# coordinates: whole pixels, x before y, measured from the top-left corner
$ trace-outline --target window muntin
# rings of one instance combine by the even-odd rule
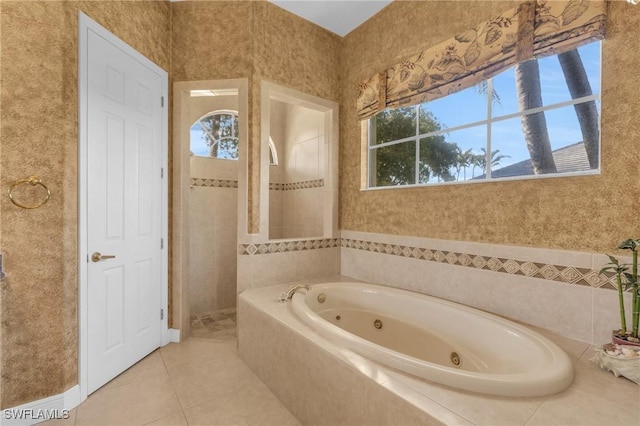
[[[572,100],[561,66],[556,55],[539,59],[542,107],[523,111],[519,110],[514,68],[509,69],[478,85],[433,101],[414,106],[383,111],[369,120],[369,187],[417,185],[447,182],[474,182],[479,180],[539,176],[556,176],[564,174],[580,174],[598,172],[599,166],[589,166],[580,126],[574,106],[591,102],[596,105],[598,128],[600,116],[600,42],[594,42],[578,48],[592,91],[592,95]],[[522,116],[541,113],[546,118],[546,127],[557,172],[534,175],[530,154],[523,133]],[[409,135],[408,128],[415,127],[415,133]],[[394,153],[393,163],[389,162],[390,152]],[[414,176],[407,177],[408,170],[413,170]],[[491,164],[490,170],[484,170],[487,162]],[[409,144],[404,148],[390,146]]]

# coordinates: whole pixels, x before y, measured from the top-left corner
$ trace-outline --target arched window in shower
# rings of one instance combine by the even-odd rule
[[[238,112],[229,110],[223,110],[209,112],[194,122],[190,129],[190,145],[191,153],[196,156],[233,160],[238,160]],[[270,164],[277,165],[278,161],[277,153],[273,139],[269,137],[270,158]]]
[[[236,111],[224,110],[220,111],[212,111],[199,118],[191,127],[190,132],[190,145],[193,155],[213,158],[234,160],[238,160],[238,115]]]
[[[269,164],[277,166],[279,164],[278,159],[278,157],[276,147],[274,141],[270,135],[269,140]]]

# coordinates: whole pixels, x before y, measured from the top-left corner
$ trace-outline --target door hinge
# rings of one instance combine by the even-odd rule
[[[162,250],[164,247],[164,240],[165,239],[161,238],[161,242],[160,247]]]
[[[164,178],[164,168],[161,168],[161,178]]]
[[[161,99],[161,107],[164,107],[164,96],[162,96]]]
[[[160,319],[163,320],[164,318],[164,311],[162,308],[160,314]]]

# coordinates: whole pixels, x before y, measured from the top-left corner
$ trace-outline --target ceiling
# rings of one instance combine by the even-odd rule
[[[340,36],[344,36],[367,20],[391,2],[393,0],[268,0],[272,3],[322,27]]]

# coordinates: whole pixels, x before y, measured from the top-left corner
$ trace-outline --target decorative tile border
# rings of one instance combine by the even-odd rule
[[[255,244],[239,244],[239,255],[257,255],[275,253],[280,253],[325,248],[342,247],[421,260],[448,264],[509,274],[543,279],[571,284],[589,286],[595,288],[616,289],[615,276],[609,273],[601,275],[598,270],[578,267],[558,265],[514,259],[495,257],[441,250],[344,238],[339,239],[326,239],[304,240]]]
[[[269,190],[283,190],[285,191],[290,190],[307,189],[324,187],[324,179],[320,179],[316,180],[288,183],[269,183]]]
[[[239,244],[239,255],[255,255],[275,253],[280,253],[297,251],[312,250],[326,248],[333,248],[340,247],[340,239],[336,238],[329,239],[321,239],[305,240],[289,241],[254,244]]]
[[[211,179],[206,178],[190,178],[190,185],[193,187],[205,187],[228,188],[238,188],[238,181],[236,180]]]
[[[544,279],[572,284],[589,286],[595,288],[616,289],[615,278],[612,274],[600,275],[598,270],[568,266],[564,266],[512,259],[501,258],[449,251],[392,244],[389,244],[342,238],[341,247],[349,248],[398,256],[413,258],[421,260],[443,263],[510,274]]]

